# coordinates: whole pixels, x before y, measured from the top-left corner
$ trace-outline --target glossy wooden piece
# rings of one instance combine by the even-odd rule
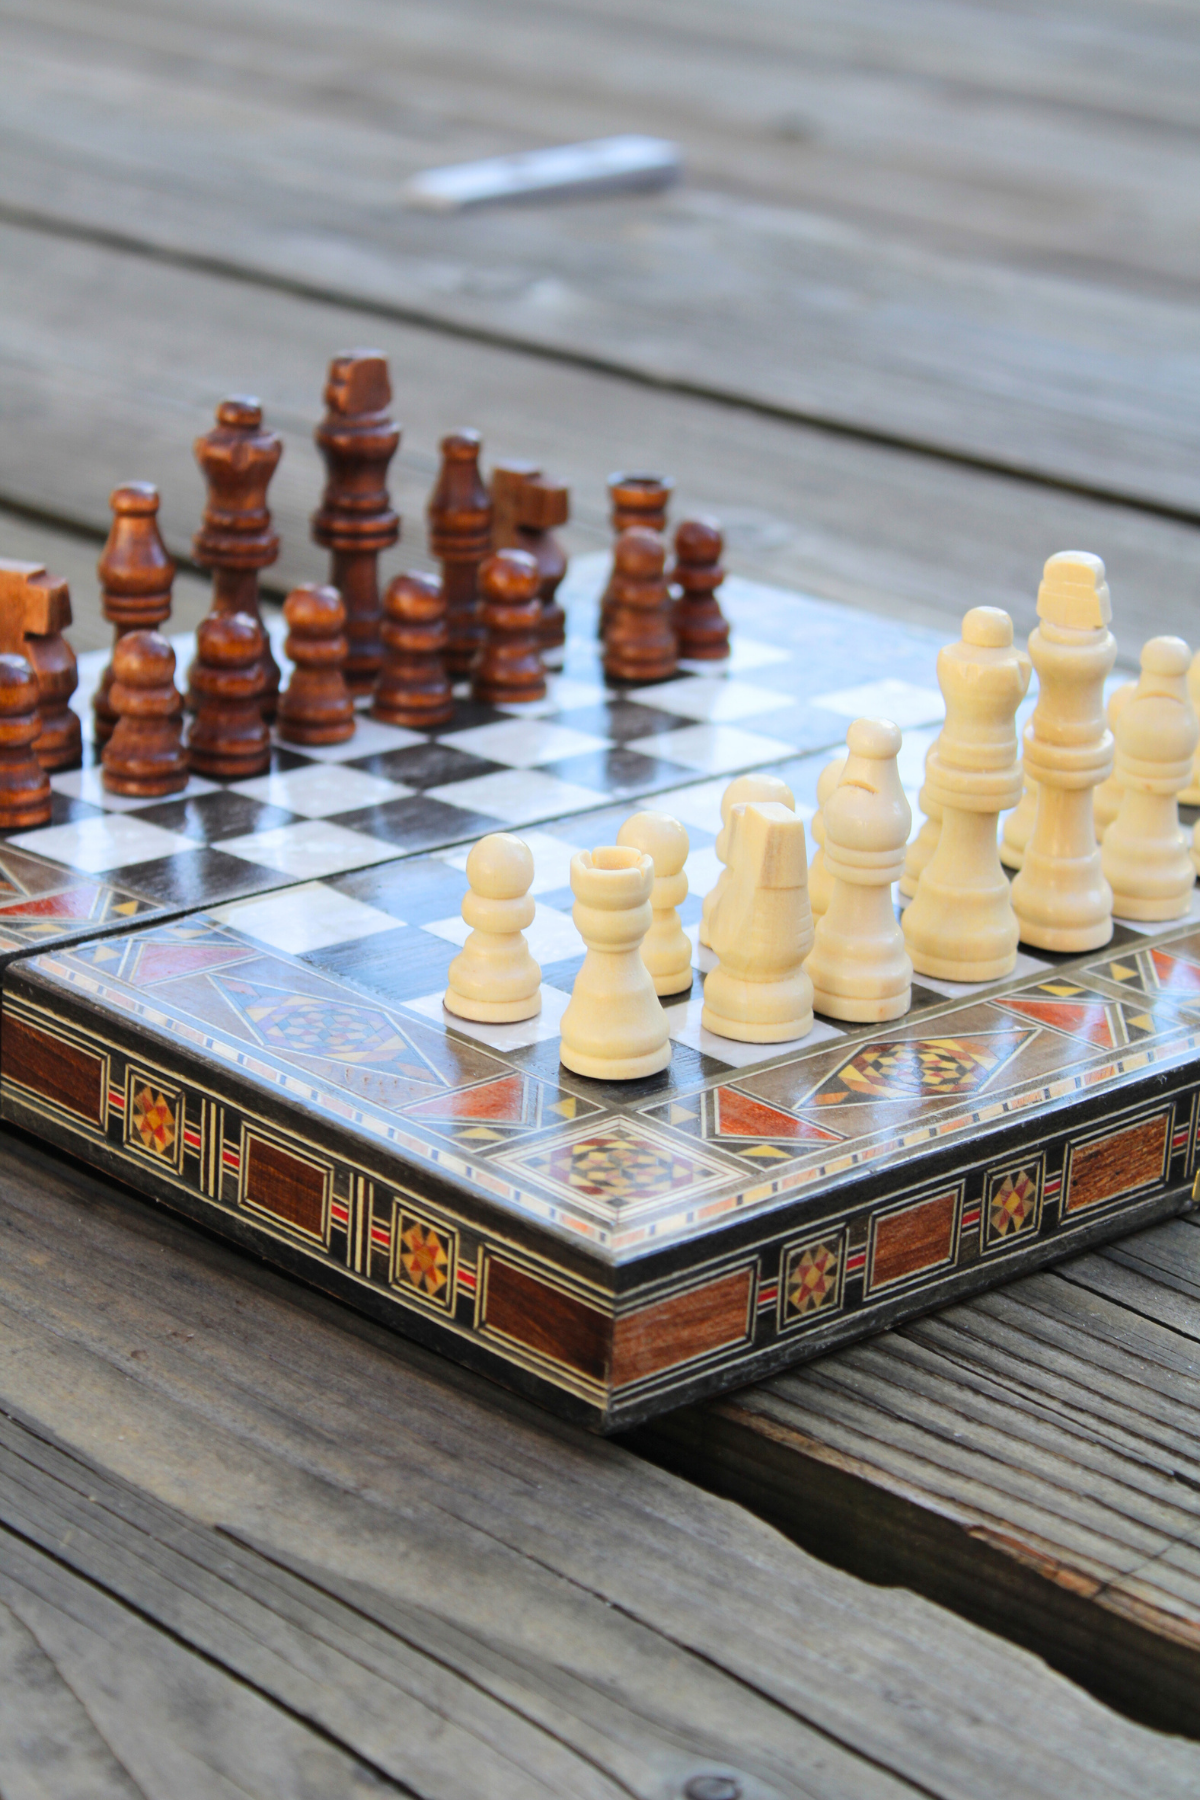
[[[0,653],[0,829],[11,831],[44,824],[50,820],[52,796],[48,778],[32,749],[39,732],[37,677],[27,659],[12,652]]]
[[[72,620],[68,583],[49,573],[43,565],[0,558],[0,651],[25,657],[37,675],[40,729],[33,749],[42,767],[51,772],[79,765],[82,752],[81,724],[68,703],[79,682],[74,652],[62,633]]]
[[[616,540],[627,530],[640,527],[661,533],[666,531],[668,507],[674,484],[670,478],[643,472],[614,472],[608,479],[611,526]],[[612,602],[612,578],[601,601],[600,631],[602,635],[607,628]]]
[[[519,499],[524,484],[531,479],[541,477],[541,466],[527,459],[505,459],[493,465],[488,486],[493,507],[492,528],[492,546],[495,550],[517,547]]]
[[[159,493],[150,482],[135,481],[119,485],[109,497],[113,518],[109,535],[96,568],[101,582],[101,611],[115,629],[115,642],[130,631],[156,631],[170,616],[175,563],[165,548],[158,526]],[[94,739],[100,744],[107,742],[117,722],[117,714],[108,698],[115,672],[111,660],[104,670],[92,703]]]
[[[665,546],[662,537],[655,531],[633,526],[618,539],[610,588],[610,610],[604,645],[604,672],[610,680],[638,682],[662,680],[676,672],[678,655],[672,620],[670,593],[664,576]]]
[[[678,591],[673,614],[681,658],[688,660],[721,660],[729,656],[730,628],[715,593],[726,577],[721,561],[724,546],[723,535],[714,520],[694,519],[682,522],[674,534],[675,561],[671,577]]]
[[[449,634],[445,665],[452,676],[468,675],[484,631],[477,607],[479,567],[491,549],[492,503],[479,471],[481,440],[477,431],[465,430],[448,434],[441,442],[442,461],[439,475],[428,504],[429,548],[442,567],[442,587],[446,602]]]
[[[278,727],[280,738],[292,743],[317,745],[344,742],[355,733],[355,717],[353,703],[344,672],[349,650],[346,608],[336,587],[307,585],[292,591],[282,609],[290,631],[284,648],[295,669],[278,706]]]
[[[396,543],[401,533],[400,519],[392,508],[386,484],[388,467],[400,443],[401,431],[389,415],[392,394],[386,357],[376,350],[352,350],[335,357],[330,364],[324,395],[327,413],[313,435],[328,472],[320,509],[311,516],[313,541],[331,550],[330,583],[341,595],[346,611],[347,657],[344,677],[352,694],[370,693],[382,662],[378,560],[380,552]]]
[[[115,644],[113,661],[114,677],[109,696],[118,721],[102,752],[104,788],[121,795],[154,797],[180,791],[188,780],[188,759],[182,743],[182,698],[174,683],[176,656],[168,640],[153,630],[124,632]]]
[[[540,699],[546,694],[546,677],[540,654],[538,633],[541,616],[538,567],[532,556],[522,550],[506,550],[493,553],[479,570],[480,613],[484,636],[472,670],[472,695],[478,701],[494,704],[527,702]]]
[[[424,573],[410,572],[392,579],[384,595],[384,617],[381,629],[384,657],[370,714],[383,722],[413,729],[429,729],[450,721],[454,712],[454,699],[444,662],[448,636],[446,605],[439,582]]]
[[[524,482],[517,496],[515,546],[531,554],[538,566],[541,609],[539,641],[543,649],[557,648],[566,642],[566,616],[556,597],[567,571],[567,557],[553,531],[569,522],[570,494],[567,485],[545,478],[540,473]]]
[[[263,641],[266,635],[259,621],[248,614],[209,615],[197,631],[197,656],[190,673],[198,705],[187,736],[189,767],[198,774],[225,779],[249,778],[265,772],[270,762],[270,737],[261,711],[265,682],[263,670]]]
[[[264,426],[261,403],[253,396],[231,396],[218,404],[215,429],[195,440],[194,453],[209,488],[201,528],[192,539],[196,563],[213,574],[212,615],[242,614],[259,619],[258,573],[277,559],[280,544],[266,502],[268,486],[282,455],[283,443],[277,434]],[[263,672],[263,716],[273,718],[281,676],[264,631],[259,656]],[[194,698],[199,692],[189,670],[189,689]]]

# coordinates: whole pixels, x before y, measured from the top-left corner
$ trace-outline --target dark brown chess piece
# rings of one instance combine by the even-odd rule
[[[445,601],[439,583],[428,575],[412,572],[394,578],[385,592],[382,631],[384,658],[370,715],[382,722],[412,729],[431,729],[452,719],[455,700],[443,661],[448,638]]]
[[[478,432],[465,430],[449,434],[441,442],[442,466],[428,505],[430,551],[442,566],[442,590],[446,601],[449,636],[446,658],[447,671],[453,676],[468,675],[484,631],[477,609],[479,567],[491,548],[492,504],[479,472],[480,438]]]
[[[511,459],[493,466],[489,486],[493,509],[491,545],[494,550],[517,547],[517,523],[518,497],[525,482],[541,475],[541,468],[532,462],[520,459]]]
[[[670,478],[642,472],[614,472],[608,479],[611,524],[615,539],[628,529],[640,527],[662,533],[666,531],[667,510],[673,490],[673,482]],[[599,626],[600,636],[606,632],[611,605],[612,583],[611,579],[602,597]]]
[[[130,631],[156,631],[170,616],[175,565],[160,536],[156,517],[159,507],[159,492],[151,483],[138,481],[121,484],[109,497],[114,520],[97,568],[102,585],[101,608],[105,618],[115,627],[115,643]],[[115,672],[111,660],[103,672],[93,703],[95,741],[102,745],[109,739],[118,719],[108,697]]]
[[[113,662],[114,677],[109,696],[117,721],[102,753],[104,787],[114,793],[131,796],[160,796],[180,791],[188,781],[188,760],[182,742],[183,700],[174,683],[176,656],[168,641],[154,630],[135,630],[122,633],[114,647]]]
[[[289,685],[278,703],[278,732],[286,742],[317,745],[337,743],[350,739],[356,729],[353,702],[343,673],[349,651],[346,609],[336,588],[328,586],[305,585],[293,591],[284,604],[284,617],[290,630],[284,649],[295,666]]]
[[[201,568],[213,571],[212,617],[242,614],[259,619],[258,573],[275,561],[280,547],[266,503],[267,488],[283,452],[279,435],[263,426],[261,404],[252,396],[233,396],[222,401],[216,410],[216,428],[195,440],[194,452],[209,489],[201,528],[193,540],[193,553]],[[264,678],[263,717],[274,717],[280,676],[264,631],[260,654]],[[196,693],[189,670],[190,697]]]
[[[313,541],[331,550],[330,583],[341,595],[346,611],[349,652],[343,676],[352,694],[370,693],[382,663],[378,555],[398,540],[402,525],[392,509],[386,484],[388,466],[400,443],[401,431],[388,414],[392,396],[386,358],[376,350],[354,350],[335,357],[330,364],[324,396],[328,412],[313,434],[326,466],[327,480],[320,508],[311,518]]]
[[[0,652],[0,830],[11,831],[47,824],[51,816],[52,796],[48,777],[31,749],[40,729],[37,677],[25,656]]]
[[[189,768],[201,775],[233,780],[264,774],[270,763],[270,737],[262,716],[264,631],[260,621],[246,614],[209,614],[197,631],[197,656],[190,672],[198,707],[187,734]]]
[[[538,641],[541,605],[538,593],[540,578],[537,563],[527,552],[511,549],[494,553],[482,565],[479,572],[480,610],[485,635],[472,671],[472,695],[477,701],[494,704],[522,703],[541,699],[546,694],[546,679]]]
[[[707,519],[686,520],[677,528],[674,539],[675,559],[672,577],[678,593],[674,609],[674,622],[681,658],[688,660],[720,660],[729,656],[730,627],[716,597],[716,590],[724,580],[725,572],[720,561],[723,550],[723,536],[715,522]]]
[[[51,772],[77,766],[82,758],[81,722],[68,703],[79,682],[75,655],[62,632],[73,621],[67,581],[49,574],[41,564],[4,560],[0,562],[0,651],[24,656],[34,670],[38,682],[40,727],[33,750],[43,768]]]
[[[676,672],[678,651],[673,627],[670,593],[664,575],[666,547],[660,534],[638,526],[624,531],[617,542],[614,559],[611,612],[604,644],[604,667],[607,678],[618,681],[643,682],[662,680]]]
[[[526,479],[517,495],[515,546],[533,555],[539,571],[539,594],[542,604],[538,639],[544,651],[565,643],[566,617],[555,596],[567,572],[567,558],[553,533],[556,528],[565,524],[569,517],[569,488],[539,474]]]

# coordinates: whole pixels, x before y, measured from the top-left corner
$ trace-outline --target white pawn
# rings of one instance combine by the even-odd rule
[[[824,809],[826,866],[834,881],[829,907],[816,926],[814,947],[804,966],[813,983],[815,1009],[827,1016],[853,1022],[876,1022],[901,1017],[911,1005],[912,966],[894,910],[891,887],[901,874],[912,815],[901,784],[896,761],[902,740],[900,730],[890,721],[859,719],[852,724],[847,735],[849,752],[841,780]]]
[[[652,857],[632,846],[607,846],[572,857],[570,880],[576,898],[572,916],[588,950],[561,1021],[560,1059],[569,1070],[587,1077],[620,1081],[645,1077],[667,1067],[671,1054],[668,1021],[639,950],[652,921],[651,895],[655,881]]]
[[[1110,629],[1111,603],[1102,559],[1087,552],[1060,552],[1047,560],[1036,603],[1040,623],[1029,639],[1029,652],[1039,676],[1039,700],[1024,733],[1025,769],[1039,784],[1035,823],[1011,891],[1022,942],[1036,948],[1078,953],[1107,945],[1112,935],[1112,890],[1103,875],[1094,824],[1093,791],[1112,772],[1114,743],[1103,714],[1103,687],[1116,659],[1117,643]]]
[[[1036,820],[1038,784],[1025,768],[1023,772],[1023,790],[1021,798],[1014,810],[1008,814],[1002,833],[999,855],[1004,866],[1015,871],[1022,867],[1026,848]]]
[[[1094,820],[1097,839],[1102,843],[1105,832],[1120,811],[1122,788],[1118,770],[1114,765],[1114,771],[1095,791],[1093,801]],[[1106,706],[1106,722],[1116,738],[1118,721],[1125,706],[1136,692],[1137,682],[1130,681],[1120,685],[1111,693]]]
[[[920,876],[936,850],[942,828],[942,809],[930,786],[928,778],[929,763],[940,740],[936,740],[927,753],[925,761],[925,778],[918,797],[924,816],[920,829],[907,848],[903,873],[899,883],[899,892],[910,899],[916,894]]]
[[[938,652],[937,674],[946,702],[946,722],[926,762],[926,789],[943,820],[936,848],[920,875],[916,893],[902,917],[903,934],[916,972],[961,982],[996,980],[1013,971],[1019,934],[1009,884],[999,861],[997,834],[998,814],[1017,800],[1022,786],[1014,716],[1030,682],[1030,658],[1013,646],[1012,620],[1000,608],[978,607],[964,615],[961,641]]]
[[[782,804],[794,810],[795,803],[792,791],[780,777],[767,774],[749,774],[735,778],[725,789],[721,802],[722,827],[716,838],[715,853],[723,864],[728,864],[729,820],[733,806],[744,801],[768,801]],[[711,949],[710,929],[714,910],[728,882],[729,875],[727,865],[722,870],[710,892],[704,897],[698,939],[700,945]]]
[[[1116,774],[1122,785],[1121,809],[1103,836],[1102,870],[1113,891],[1113,913],[1135,920],[1160,921],[1184,916],[1189,908],[1196,874],[1179,824],[1177,796],[1189,779],[1200,733],[1186,682],[1191,651],[1179,637],[1161,637],[1148,640],[1141,653],[1141,676],[1120,711],[1116,729]]]
[[[471,1020],[500,1023],[520,1021],[534,1016],[541,1010],[541,970],[529,951],[523,932],[535,916],[535,903],[528,893],[534,874],[533,858],[526,844],[514,835],[496,832],[479,840],[468,855],[465,872],[471,888],[461,903],[462,918],[472,929],[461,952],[451,962],[443,1005],[452,1013]]]
[[[658,996],[684,993],[692,984],[692,945],[681,925],[677,909],[688,896],[688,879],[683,870],[689,850],[688,834],[681,823],[667,814],[646,810],[628,818],[617,833],[617,845],[633,847],[651,856],[656,880],[650,897],[654,920],[641,947],[641,957],[651,975]]]
[[[1200,748],[1197,749],[1189,782],[1178,798],[1180,802],[1193,806],[1200,805]],[[1193,708],[1200,716],[1200,650],[1193,657],[1189,670],[1187,686]]]
[[[784,805],[767,802],[742,802],[732,809],[731,878],[713,918],[713,946],[721,960],[705,979],[701,1025],[717,1035],[749,1043],[777,1043],[800,1039],[813,1027],[813,987],[802,966],[813,942],[813,925],[808,901],[804,822]]]
[[[823,847],[825,840],[823,810],[838,785],[847,759],[843,756],[833,760],[822,770],[817,783],[818,808],[811,821],[811,833],[816,846],[808,873],[808,887],[810,906],[814,921],[826,912],[832,890],[832,879],[826,872]]]

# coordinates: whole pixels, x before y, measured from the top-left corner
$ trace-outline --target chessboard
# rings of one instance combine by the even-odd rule
[[[695,940],[701,897],[716,877],[720,795],[731,776],[755,768],[783,774],[809,818],[819,773],[857,715],[888,715],[906,731],[900,769],[912,802],[941,713],[936,634],[730,577],[721,597],[734,628],[732,657],[638,689],[604,685],[595,625],[607,559],[582,558],[564,585],[568,640],[544,701],[487,709],[462,696],[454,720],[437,732],[398,731],[363,717],[348,743],[318,753],[276,743],[267,775],[229,784],[193,780],[179,797],[133,805],[106,794],[89,749],[82,768],[55,776],[52,822],[0,843],[3,1116],[380,1320],[590,1426],[609,1431],[855,1338],[1191,1204],[1200,1117],[1200,912],[1161,928],[1119,922],[1106,949],[1075,959],[1022,951],[1010,978],[981,988],[917,978],[910,1014],[885,1028],[819,1021],[801,1043],[754,1047],[714,1036],[701,1025],[701,980],[712,954],[697,947],[692,990],[666,1001],[673,1048],[669,1068],[644,1080],[601,1083],[560,1065],[558,1028],[584,948],[570,916],[570,856],[608,842],[644,797],[685,823],[691,844],[683,922]],[[541,1014],[520,1025],[475,1025],[443,1010],[446,968],[467,934],[460,913],[470,843],[494,829],[518,830],[533,853],[535,918],[526,936],[544,976]],[[82,658],[81,717],[98,670]]]

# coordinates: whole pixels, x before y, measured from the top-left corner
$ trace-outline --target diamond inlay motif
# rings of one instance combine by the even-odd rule
[[[871,1042],[858,1051],[816,1090],[809,1103],[823,1106],[950,1097],[970,1097],[979,1091],[1034,1035],[1031,1031],[1013,1031],[969,1037]]]
[[[441,1296],[449,1280],[450,1250],[448,1238],[429,1225],[404,1217],[401,1224],[398,1276],[402,1283],[433,1297]]]
[[[841,1262],[841,1241],[810,1243],[789,1256],[786,1280],[786,1312],[788,1317],[801,1316],[821,1310],[836,1300]]]
[[[537,1149],[521,1159],[520,1167],[581,1200],[620,1205],[661,1199],[691,1187],[710,1185],[719,1170],[666,1141],[642,1132],[622,1122],[606,1130],[600,1129]]]
[[[1021,1170],[1008,1173],[990,1192],[988,1204],[988,1236],[991,1241],[1003,1240],[1020,1234],[1035,1218],[1038,1200],[1038,1184],[1035,1171]]]
[[[176,1117],[175,1112],[163,1093],[143,1084],[133,1096],[131,1123],[132,1131],[145,1151],[168,1158],[171,1154],[176,1140]]]

